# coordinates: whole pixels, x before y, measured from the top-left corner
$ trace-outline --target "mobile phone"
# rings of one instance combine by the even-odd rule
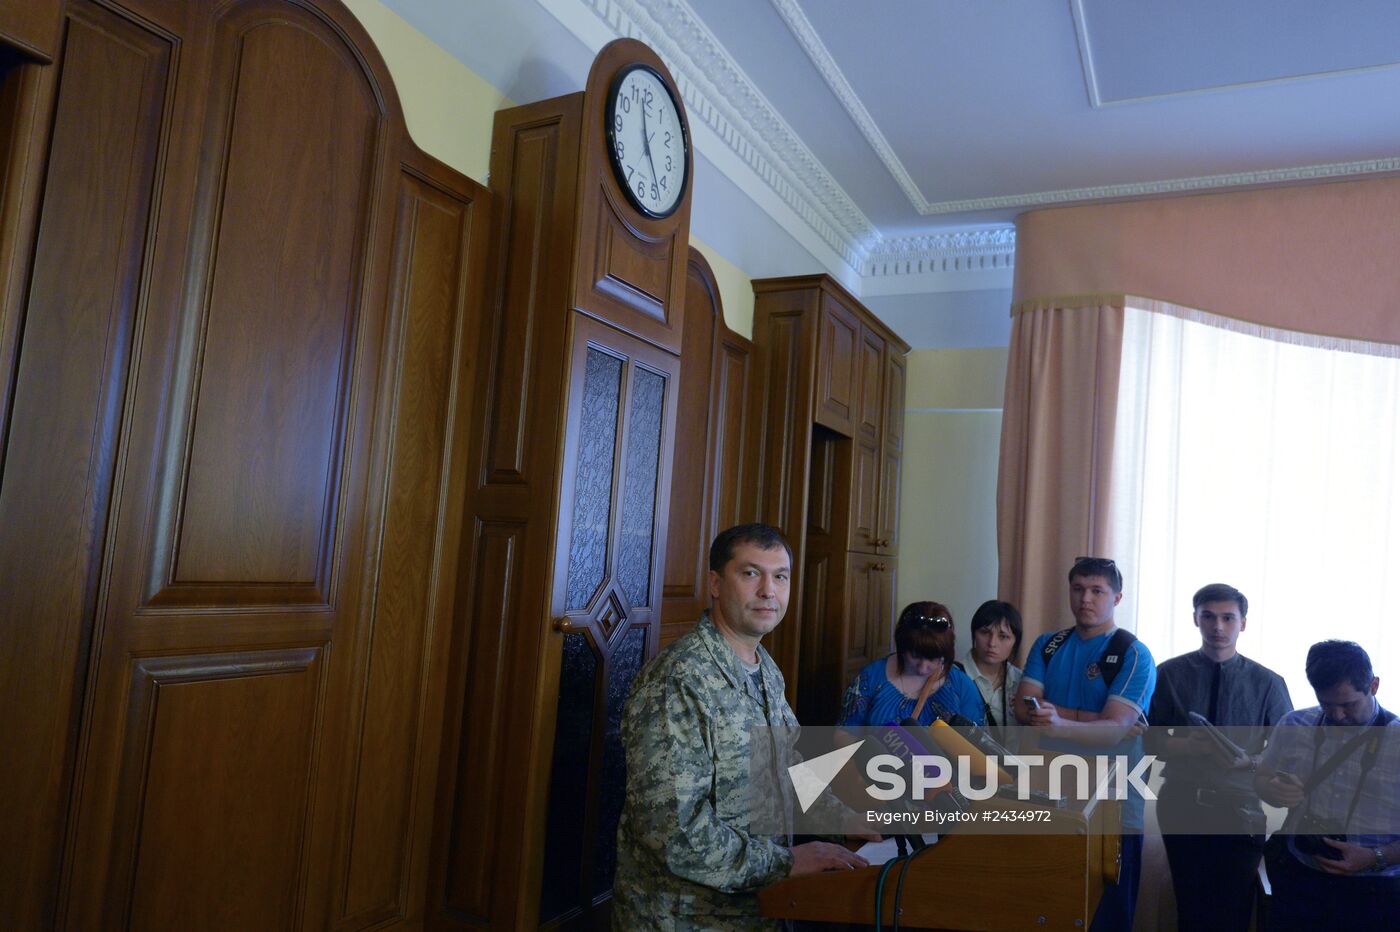
[[[1023,697],[1024,701],[1029,711],[1035,712],[1040,710],[1041,706],[1037,698],[1032,696]]]

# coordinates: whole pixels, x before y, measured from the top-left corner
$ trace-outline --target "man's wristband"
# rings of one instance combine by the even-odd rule
[[[1372,850],[1376,860],[1371,870],[1375,872],[1379,872],[1384,870],[1390,865],[1385,855],[1384,848],[1378,846]]]

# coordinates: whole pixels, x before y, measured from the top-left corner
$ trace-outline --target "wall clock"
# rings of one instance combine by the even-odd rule
[[[618,181],[634,208],[652,218],[668,217],[682,200],[687,179],[690,153],[684,121],[680,118],[680,109],[667,83],[655,69],[645,64],[634,64],[619,71],[610,87],[605,108],[609,160]]]

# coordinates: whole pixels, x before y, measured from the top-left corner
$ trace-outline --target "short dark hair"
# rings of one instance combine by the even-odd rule
[[[1248,601],[1244,594],[1237,589],[1224,583],[1213,583],[1203,587],[1196,592],[1193,597],[1193,611],[1197,610],[1204,604],[1208,602],[1225,602],[1232,601],[1236,603],[1239,609],[1239,613],[1242,618],[1247,617],[1248,611]]]
[[[1105,579],[1115,593],[1121,593],[1123,586],[1122,574],[1117,567],[1115,561],[1109,558],[1086,556],[1077,557],[1067,576],[1071,583],[1076,576],[1083,577],[1090,577],[1097,576]]]
[[[763,550],[772,550],[781,547],[786,550],[790,563],[793,559],[793,551],[783,533],[775,527],[761,523],[749,523],[728,528],[720,533],[714,540],[709,551],[709,569],[717,573],[722,573],[725,567],[733,558],[735,546],[742,543],[754,544]]]
[[[1004,621],[1014,636],[1014,644],[1011,657],[1014,661],[1019,655],[1023,632],[1022,619],[1016,607],[1010,602],[994,600],[989,600],[981,604],[972,617],[970,624],[970,632],[974,635],[983,628],[993,626]]]
[[[904,608],[899,617],[894,632],[897,656],[897,667],[902,673],[905,654],[928,660],[942,660],[946,671],[955,661],[955,633],[951,612],[941,603],[930,601],[918,601],[910,604]],[[945,618],[950,623],[941,630],[935,630],[925,619]]]
[[[1308,651],[1305,668],[1307,678],[1314,691],[1328,690],[1348,682],[1359,691],[1368,692],[1374,676],[1371,660],[1365,650],[1355,642],[1334,639],[1315,643]]]

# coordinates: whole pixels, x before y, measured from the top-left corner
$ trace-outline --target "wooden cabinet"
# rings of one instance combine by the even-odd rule
[[[816,383],[818,393],[814,418],[815,422],[843,434],[850,435],[859,417],[862,376],[861,326],[857,313],[829,294],[821,294]]]
[[[887,652],[893,619],[907,345],[848,292],[826,275],[756,281],[754,342],[761,391],[755,393],[751,418],[758,477],[756,513],[788,534],[801,574],[784,623],[775,631],[768,646],[783,669],[800,718],[815,725],[833,721],[845,686],[859,665]]]
[[[845,607],[848,633],[844,646],[843,681],[849,683],[863,666],[875,658],[885,656],[893,649],[892,638],[895,615],[895,564],[891,559],[851,552],[848,557]]]
[[[616,79],[635,64],[649,68],[675,89],[663,62],[643,44],[628,38],[603,47],[582,91],[496,113],[490,176],[501,219],[495,228],[493,309],[474,392],[478,457],[465,472],[467,527],[457,582],[472,629],[449,682],[450,707],[428,910],[429,929],[506,928],[597,924],[605,914],[615,868],[614,845],[625,785],[619,729],[623,702],[640,667],[657,648],[664,595],[671,479],[687,283],[690,176],[674,213],[646,217],[629,202],[606,157],[605,100]]]

